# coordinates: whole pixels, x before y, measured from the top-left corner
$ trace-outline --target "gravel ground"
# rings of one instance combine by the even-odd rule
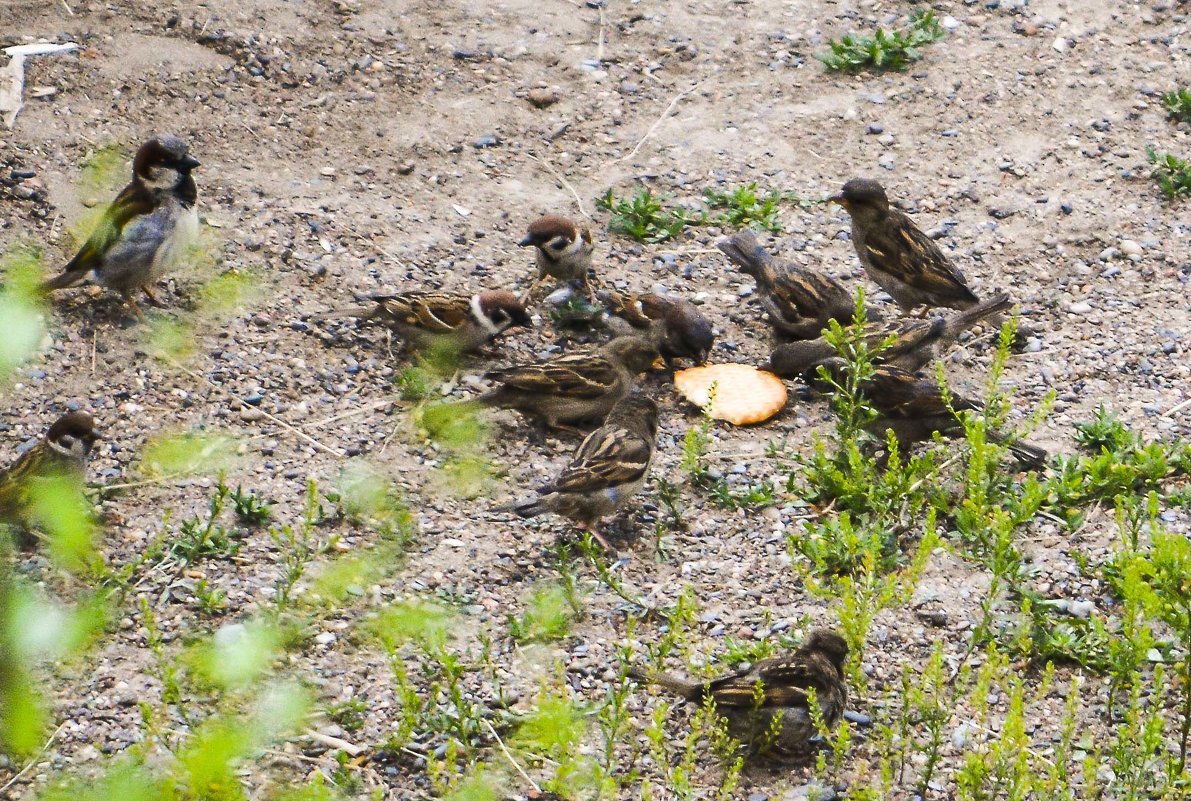
[[[546,211],[592,217],[602,278],[640,290],[658,284],[700,299],[721,334],[712,360],[760,362],[769,340],[750,288],[713,247],[721,231],[704,227],[658,247],[610,237],[593,200],[611,186],[624,195],[641,181],[679,202],[749,181],[820,198],[854,175],[875,175],[960,264],[978,293],[1009,288],[1036,334],[1005,373],[1022,420],[1052,388],[1059,400],[1034,439],[1054,450],[1071,449],[1071,428],[1103,402],[1145,436],[1187,436],[1191,337],[1191,225],[1184,207],[1164,201],[1147,177],[1146,145],[1191,157],[1191,128],[1168,121],[1157,95],[1191,77],[1185,2],[937,2],[949,34],[905,74],[828,75],[814,58],[829,37],[896,21],[912,4],[757,0],[731,3],[612,0],[603,11],[570,0],[490,2],[211,0],[198,5],[14,1],[0,8],[4,44],[42,37],[81,43],[77,54],[31,60],[25,83],[56,90],[28,105],[0,142],[0,243],[42,246],[49,269],[70,257],[70,229],[86,212],[79,169],[102,146],[125,150],[159,130],[185,135],[199,160],[200,203],[219,268],[253,271],[264,290],[246,313],[199,327],[195,353],[183,370],[145,356],[145,326],[127,325],[116,298],[70,291],[56,302],[44,357],[29,367],[0,403],[0,457],[6,460],[72,402],[94,409],[106,435],[90,473],[98,484],[137,482],[139,451],[152,434],[201,428],[235,434],[244,456],[227,478],[271,500],[285,521],[298,515],[309,478],[329,487],[349,458],[362,458],[398,483],[412,501],[419,532],[410,560],[345,611],[318,616],[321,635],[293,658],[291,668],[317,685],[326,703],[353,696],[367,700],[365,728],[349,736],[368,747],[386,739],[395,700],[383,658],[346,631],[371,605],[419,591],[462,601],[469,627],[491,632],[505,682],[525,699],[558,659],[577,692],[597,699],[624,625],[620,599],[597,583],[575,633],[553,649],[523,651],[510,641],[505,615],[523,608],[528,586],[552,578],[556,519],[522,523],[499,509],[558,469],[575,440],[531,437],[518,417],[498,413],[487,448],[498,475],[479,498],[458,498],[435,471],[443,455],[415,435],[393,384],[405,362],[378,329],[304,327],[301,315],[341,307],[355,292],[415,286],[528,286],[532,259],[515,245],[528,222]],[[727,636],[756,638],[833,619],[789,569],[784,536],[804,511],[783,505],[756,515],[724,511],[687,492],[688,529],[656,556],[651,537],[621,538],[623,578],[654,603],[670,603],[688,585],[700,601],[697,648],[713,654]],[[58,737],[41,761],[0,797],[21,798],[57,770],[90,768],[142,738],[136,702],[157,696],[143,622],[133,610],[85,661],[56,669],[49,687]],[[248,616],[266,601],[280,569],[278,545],[263,531],[251,533],[237,556],[147,576],[142,586],[168,642],[182,641]],[[942,551],[931,560],[912,604],[879,615],[866,662],[879,683],[941,639],[958,655],[988,577]],[[179,521],[206,508],[211,479],[139,485],[104,501],[104,556],[111,565],[128,564],[162,528],[166,509]],[[787,410],[763,428],[713,430],[713,465],[739,482],[769,480],[778,470],[764,451],[776,439],[801,448],[828,425],[827,409],[793,397]],[[842,210],[787,207],[775,250],[848,281],[863,283]],[[1084,599],[1095,591],[1075,572],[1059,527],[1039,524],[1030,540],[1052,598]],[[659,376],[648,379],[664,413],[655,474],[679,482],[682,435],[698,420]],[[978,395],[989,357],[988,336],[977,336],[947,358],[954,384]],[[496,362],[526,360],[558,348],[560,339],[547,322],[501,342]],[[803,771],[748,770],[740,798],[779,798],[806,781]],[[365,775],[391,798],[424,797],[419,772],[377,763]],[[227,594],[228,610],[212,620],[187,602],[200,579]],[[179,273],[163,296],[176,311],[193,306],[201,280]],[[266,772],[297,780],[313,765],[281,756],[245,778],[254,787]],[[1079,535],[1089,550],[1113,537],[1112,514],[1099,513]],[[487,363],[468,362],[453,395],[463,397]],[[660,513],[646,492],[634,520],[643,532]],[[343,549],[366,545],[374,535],[341,525]],[[526,97],[538,88],[558,99],[541,109]],[[633,711],[643,715],[649,696],[637,693]],[[865,283],[878,306],[889,300]]]

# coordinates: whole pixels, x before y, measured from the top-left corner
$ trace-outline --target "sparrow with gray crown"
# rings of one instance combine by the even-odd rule
[[[617,335],[643,333],[656,343],[663,358],[669,363],[678,358],[689,358],[699,364],[705,364],[715,340],[715,334],[711,322],[696,305],[682,298],[658,292],[640,294],[620,293],[607,288],[598,293],[610,316],[606,322]]]
[[[755,278],[762,304],[779,339],[811,339],[819,336],[832,319],[846,325],[851,322],[854,312],[854,300],[843,285],[824,273],[774,257],[761,247],[752,231],[745,230],[717,243],[717,247],[744,272]]]
[[[892,207],[882,185],[874,179],[854,178],[845,183],[840,193],[829,199],[839,204],[850,214],[852,225],[852,242],[861,263],[869,277],[886,291],[902,309],[908,311],[920,305],[967,309],[979,302],[959,270],[931,239],[922,232],[904,212]]]
[[[131,181],[108,207],[87,241],[59,275],[44,284],[46,291],[70,287],[89,281],[120,293],[137,316],[142,316],[133,294],[139,289],[155,306],[159,304],[150,287],[179,263],[198,238],[199,222],[196,208],[197,188],[191,172],[201,164],[190,155],[186,143],[175,135],[161,135],[141,145],[133,160]]]
[[[649,673],[638,668],[630,668],[628,675],[640,681],[655,683],[693,703],[714,702],[715,712],[727,718],[729,732],[752,750],[778,757],[797,757],[813,752],[815,739],[820,734],[810,711],[810,696],[812,689],[825,726],[833,727],[844,712],[848,694],[844,666],[849,650],[844,638],[832,630],[818,629],[808,635],[797,650],[781,655],[763,659],[734,672],[709,681],[691,681],[665,673]]]
[[[659,357],[654,342],[639,336],[621,336],[597,348],[583,348],[539,363],[518,365],[491,371],[485,375],[496,385],[471,403],[498,408],[513,409],[541,420],[550,428],[568,428],[577,423],[603,419],[618,401],[633,389],[637,376],[647,370]]]

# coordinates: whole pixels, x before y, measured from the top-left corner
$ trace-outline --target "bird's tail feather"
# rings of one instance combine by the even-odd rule
[[[320,322],[332,319],[346,318],[371,319],[377,314],[377,307],[375,303],[368,305],[363,305],[307,316],[305,319],[310,322]]]
[[[72,287],[82,282],[87,278],[88,270],[69,270],[69,269],[43,283],[42,288],[45,292]]]
[[[717,243],[717,248],[746,273],[753,274],[758,272],[771,260],[771,256],[758,244],[755,235],[746,230],[738,233],[728,239],[722,240]]]
[[[1012,304],[1008,293],[1001,293],[967,309],[952,315],[944,321],[944,333],[951,337],[955,337],[978,322],[1007,312]]]
[[[1034,468],[1040,468],[1044,466],[1049,454],[1045,449],[1024,441],[1017,441],[1012,443],[1008,446],[1011,453],[1019,460]]]
[[[698,699],[704,691],[704,684],[679,678],[671,674],[663,672],[650,672],[638,666],[631,666],[627,672],[628,677],[642,683],[651,683],[656,684],[677,694],[688,700]]]

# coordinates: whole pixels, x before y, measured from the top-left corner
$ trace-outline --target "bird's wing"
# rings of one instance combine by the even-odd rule
[[[571,354],[539,364],[514,366],[490,372],[487,376],[498,381],[506,388],[529,392],[576,398],[587,398],[600,397],[609,391],[621,377],[611,360],[590,352]]]
[[[126,228],[132,223],[152,213],[154,208],[153,198],[134,183],[129,183],[105,210],[99,222],[88,239],[64,269],[64,274],[84,274],[101,266],[105,256],[120,239]]]
[[[648,469],[652,455],[652,449],[649,443],[630,430],[617,426],[604,426],[588,435],[577,450],[572,460],[562,473],[549,487],[549,491],[566,492],[588,492],[629,484],[642,479]]]
[[[758,706],[767,707],[779,706],[784,707],[805,705],[807,701],[807,688],[818,685],[821,679],[814,667],[801,657],[793,654],[760,660],[750,668],[712,681],[708,686],[708,691],[718,705],[736,707],[757,707],[757,684],[761,684],[761,700]]]
[[[452,333],[466,323],[470,314],[470,296],[448,292],[407,292],[387,295],[371,295],[370,299],[376,301],[383,310],[383,314],[393,322],[435,333]]]
[[[890,210],[889,226],[877,226],[866,234],[863,245],[873,264],[881,270],[920,290],[945,297],[963,298],[976,302],[976,297],[966,285],[964,277],[933,241],[928,237],[903,213],[897,210]]]

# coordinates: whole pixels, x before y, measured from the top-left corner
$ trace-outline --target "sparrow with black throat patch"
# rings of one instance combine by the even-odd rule
[[[664,673],[650,673],[638,668],[629,668],[628,676],[639,681],[655,683],[693,703],[701,703],[706,699],[713,701],[716,713],[727,718],[729,732],[752,750],[776,756],[801,756],[815,751],[814,738],[820,735],[810,711],[810,692],[812,689],[825,726],[832,728],[844,712],[848,691],[843,667],[849,650],[843,637],[832,630],[820,629],[811,632],[797,650],[783,655],[762,659],[742,669],[709,681],[692,681]]]
[[[576,450],[569,463],[555,479],[539,489],[537,498],[517,505],[512,510],[525,519],[551,512],[568,518],[581,529],[589,531],[605,550],[613,550],[598,530],[600,520],[614,513],[644,485],[654,455],[659,421],[659,411],[656,403],[637,389],[616,402],[609,412],[604,424],[587,435]]]
[[[196,207],[197,188],[191,172],[201,164],[190,155],[186,143],[174,135],[161,135],[141,145],[133,160],[131,181],[108,207],[87,241],[59,275],[43,284],[46,291],[66,288],[88,281],[120,293],[137,316],[142,316],[133,294],[140,289],[155,306],[159,304],[150,287],[178,264],[198,239],[199,223]]]
[[[533,327],[523,300],[506,290],[488,290],[475,293],[432,290],[368,295],[358,297],[365,305],[309,317],[310,322],[349,317],[378,322],[394,332],[409,346],[415,349],[448,348],[462,352],[475,351],[512,327]]]
[[[0,524],[6,524],[15,530],[18,547],[25,549],[32,548],[38,540],[29,531],[34,522],[30,518],[31,506],[38,482],[59,477],[82,482],[86,471],[86,461],[99,437],[91,414],[84,411],[75,411],[64,415],[51,425],[43,439],[19,456],[12,464],[0,471]]]
[[[870,349],[876,348],[888,340],[892,340],[874,358],[879,362],[893,365],[912,372],[918,370],[955,342],[960,334],[982,321],[1004,314],[1011,306],[1009,296],[1003,293],[950,316],[931,319],[908,318],[888,323],[873,322],[865,326],[865,341]],[[767,369],[784,378],[794,378],[837,354],[833,346],[823,337],[779,344],[773,348]]]
[[[930,238],[920,230],[904,212],[892,207],[882,185],[873,179],[855,178],[845,183],[841,192],[829,199],[845,208],[851,218],[853,246],[868,276],[885,290],[903,310],[908,311],[920,305],[967,309],[979,302],[960,271]]]
[[[774,257],[762,248],[751,231],[745,230],[717,243],[717,247],[745,273],[755,277],[762,304],[780,340],[817,338],[832,319],[846,325],[852,321],[855,301],[843,285],[826,274]]]
[[[928,440],[937,432],[945,436],[964,436],[966,430],[956,413],[967,411],[983,415],[985,405],[953,392],[948,396],[934,379],[922,377],[890,364],[875,365],[873,375],[862,383],[860,388],[868,402],[878,414],[878,418],[866,425],[866,429],[875,436],[883,439],[886,431],[892,431],[902,447]],[[1032,468],[1043,467],[1048,456],[1044,449],[1024,441],[1009,441],[1000,431],[986,431],[987,440],[1005,444],[1015,457]],[[846,379],[844,359],[836,357],[822,363],[837,384],[843,385]],[[821,387],[823,383],[817,376],[807,376],[808,382]]]
[[[589,282],[589,277],[594,249],[594,241],[589,229],[579,227],[574,221],[558,215],[547,214],[530,225],[524,238],[517,243],[522,247],[534,246],[538,276],[530,288],[530,293],[534,292],[541,283],[549,277],[559,284],[577,280],[583,286],[590,299],[594,299]]]
[[[491,371],[484,376],[497,385],[470,403],[499,408],[513,409],[541,420],[550,428],[570,428],[572,424],[603,419],[617,402],[631,391],[638,375],[650,368],[659,356],[656,346],[647,338],[622,335],[597,348],[582,348],[540,363],[519,365]]]
[[[715,335],[711,322],[696,305],[682,298],[658,292],[639,294],[621,293],[606,288],[598,293],[609,314],[607,324],[616,335],[643,334],[655,342],[661,355],[669,364],[679,358],[690,358],[698,364],[705,364],[715,340]]]

